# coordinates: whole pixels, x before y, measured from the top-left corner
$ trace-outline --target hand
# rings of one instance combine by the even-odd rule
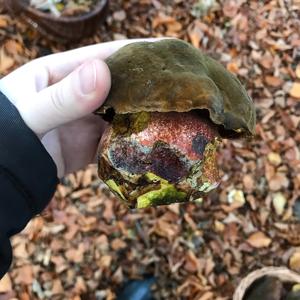
[[[102,118],[91,113],[101,106],[107,96],[110,89],[111,82],[109,69],[103,60],[123,46],[141,40],[124,40],[93,45],[37,59],[19,68],[0,80],[0,89],[17,108],[28,127],[36,133],[55,162],[57,166],[59,177],[79,169],[94,161],[99,142],[106,125]],[[154,41],[157,39],[147,39],[143,41]]]

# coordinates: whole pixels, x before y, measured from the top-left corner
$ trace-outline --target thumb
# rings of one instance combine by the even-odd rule
[[[32,101],[26,103],[22,102],[21,107],[18,108],[25,123],[38,135],[42,135],[54,128],[83,117],[91,113],[100,106],[101,106],[108,94],[111,84],[110,72],[106,64],[98,58],[85,63],[75,70],[62,80],[38,92]]]

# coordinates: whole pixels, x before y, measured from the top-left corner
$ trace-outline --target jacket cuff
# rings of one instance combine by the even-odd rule
[[[55,163],[37,136],[24,122],[15,106],[9,101],[5,95],[0,92],[0,145],[0,167],[5,170],[15,184],[26,201],[32,215],[33,216],[41,212],[47,205],[51,199],[56,189],[58,183],[57,170]],[[13,199],[7,199],[7,201],[13,201]]]

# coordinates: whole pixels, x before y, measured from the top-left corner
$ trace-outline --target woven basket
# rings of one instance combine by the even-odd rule
[[[242,280],[236,290],[233,297],[233,300],[243,300],[247,290],[255,281],[265,276],[269,276],[276,277],[283,282],[288,282],[298,284],[296,283],[300,283],[300,275],[286,268],[282,267],[266,267],[261,269],[260,269],[253,272],[248,275],[243,279]]]
[[[4,0],[7,8],[12,14],[19,17],[31,25],[47,38],[61,42],[75,41],[92,35],[98,27],[100,22],[104,20],[107,13],[108,0],[100,0],[91,11],[85,14],[77,16],[68,16],[56,17],[50,14],[41,11],[30,6],[28,0]]]

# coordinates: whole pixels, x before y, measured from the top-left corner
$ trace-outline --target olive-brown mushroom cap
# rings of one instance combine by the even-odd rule
[[[229,72],[219,63],[184,41],[173,39],[166,39],[156,42],[139,42],[130,44],[120,49],[106,60],[112,75],[112,86],[106,102],[95,112],[99,114],[105,114],[109,109],[113,109],[116,114],[136,113],[141,111],[154,112],[168,112],[172,111],[183,112],[198,109],[207,109],[212,121],[219,125],[223,125],[226,129],[253,135],[255,128],[255,109],[252,101],[245,89],[236,77]]]

